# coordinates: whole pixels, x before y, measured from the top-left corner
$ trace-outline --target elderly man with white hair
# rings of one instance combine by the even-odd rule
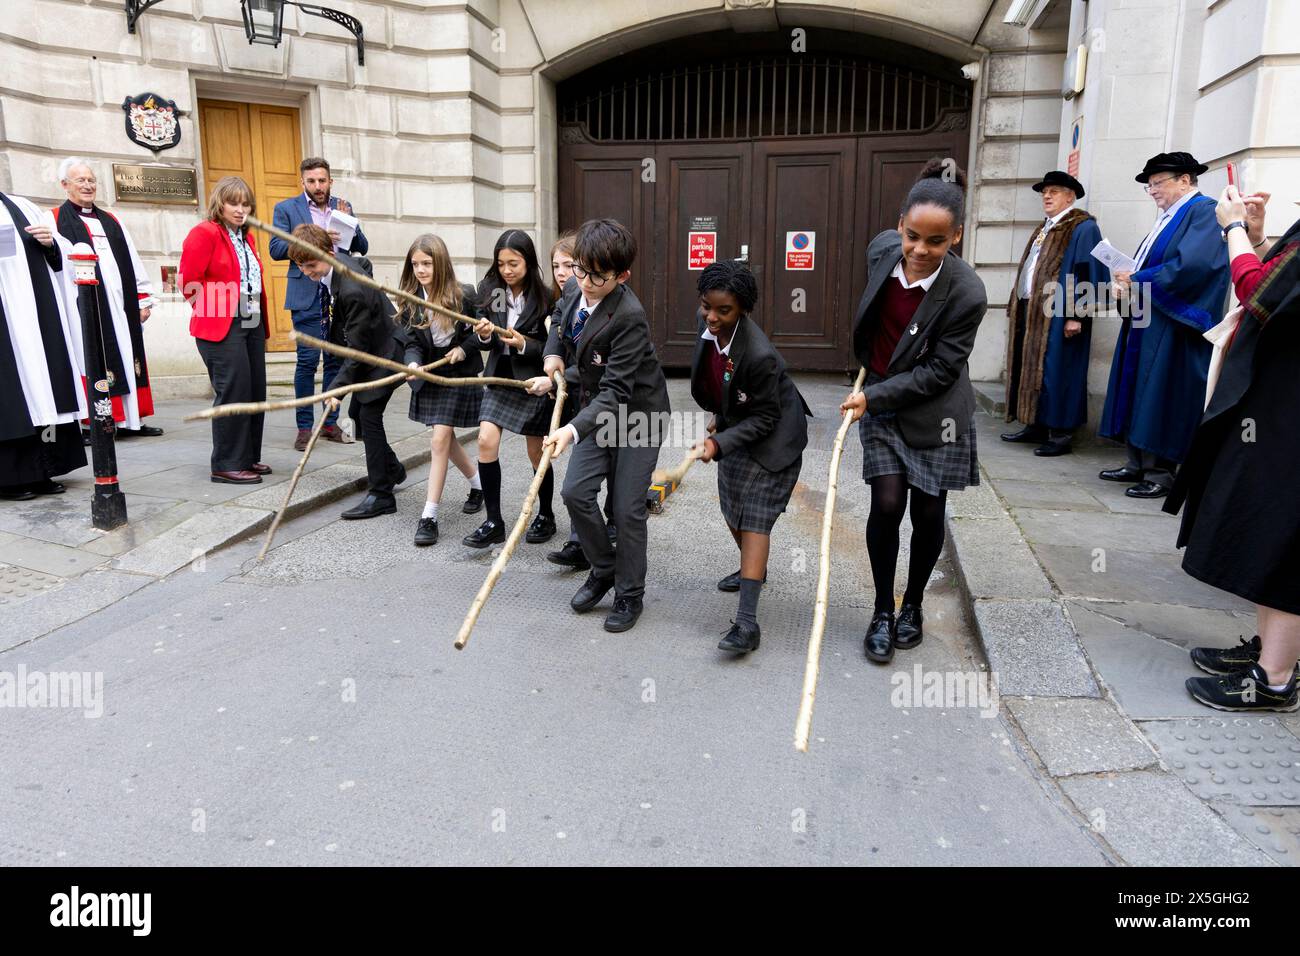
[[[131,237],[116,217],[95,205],[98,182],[90,162],[79,157],[69,157],[60,164],[58,176],[69,199],[53,211],[58,232],[72,243],[92,244],[98,256],[100,342],[86,344],[87,348],[101,348],[105,358],[118,438],[163,435],[163,429],[142,424],[141,420],[154,412],[141,324],[148,319],[154,303],[151,284]]]

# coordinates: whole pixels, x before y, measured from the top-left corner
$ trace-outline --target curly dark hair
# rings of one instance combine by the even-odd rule
[[[735,297],[743,312],[747,314],[753,311],[759,295],[756,279],[745,263],[738,260],[717,260],[709,265],[702,271],[697,284],[697,290],[702,295],[709,291],[727,291]]]
[[[967,183],[966,173],[951,159],[935,157],[929,160],[910,189],[900,211],[900,216],[904,216],[914,207],[920,205],[935,205],[950,212],[954,229],[963,223],[965,194]]]

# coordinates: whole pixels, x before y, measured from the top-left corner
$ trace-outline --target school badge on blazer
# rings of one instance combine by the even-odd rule
[[[599,366],[603,365],[603,357],[601,353],[594,351],[592,355],[592,365]]]
[[[742,404],[747,402],[748,398],[747,394],[745,392],[738,390],[737,393],[737,402]]]

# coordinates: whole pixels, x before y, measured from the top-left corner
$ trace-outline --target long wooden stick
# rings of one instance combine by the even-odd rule
[[[813,625],[808,647],[802,693],[795,731],[795,748],[802,752],[807,752],[820,665],[821,648],[827,617],[833,513],[837,494],[839,468],[846,436],[853,422],[852,413],[846,410],[834,441],[830,463],[828,488],[823,514],[820,548],[820,564]],[[853,388],[853,394],[861,392],[867,369],[862,368],[856,378]]]
[[[554,445],[546,445],[515,525],[493,565],[484,583],[479,590],[459,630],[455,643],[457,649],[463,649],[486,601],[495,586],[523,533],[552,458]],[[567,388],[562,372],[556,372],[557,391],[550,429],[552,433],[558,429],[567,393]]]
[[[406,378],[406,374],[395,374],[375,381],[358,383],[295,399],[249,403],[234,403],[211,407],[184,417],[183,421],[203,420],[243,414],[255,414],[303,407],[334,398],[340,398],[357,391],[363,391],[397,383]],[[449,363],[449,358],[445,358],[421,367],[425,372]]]
[[[300,477],[315,446],[322,428],[329,416],[330,409],[326,407],[323,411],[320,419],[314,427],[303,454],[291,477],[283,502],[266,534],[263,546],[257,558],[259,563],[263,560],[286,513]],[[313,397],[324,402],[337,397],[337,393],[375,388],[394,383],[405,377],[401,375],[393,375],[377,381],[334,390]],[[449,359],[446,357],[422,367],[427,370],[447,363]]]
[[[652,484],[680,484],[684,477],[691,467],[700,458],[700,452],[693,447],[686,454],[678,465],[671,469],[655,469],[652,473]]]
[[[310,252],[314,258],[329,263],[331,267],[361,284],[372,288],[408,304],[429,310],[456,321],[472,325],[477,323],[478,319],[469,317],[404,291],[386,286],[370,277],[347,266],[331,254],[297,237],[285,232],[250,215],[245,220],[248,225],[278,238],[293,246]]]
[[[441,386],[465,386],[474,387],[490,385],[497,385],[527,390],[528,386],[526,381],[509,378],[475,376],[460,378],[447,378],[409,367],[398,362],[355,349],[325,341],[295,330],[290,333],[292,339],[339,356],[367,363],[382,368],[400,372],[404,375],[410,375]]]

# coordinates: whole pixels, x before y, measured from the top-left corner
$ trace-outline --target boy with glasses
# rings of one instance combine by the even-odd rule
[[[558,457],[572,443],[574,453],[565,476],[562,495],[592,571],[570,603],[578,614],[592,610],[612,587],[615,591],[615,605],[603,624],[608,632],[623,632],[634,626],[642,611],[647,563],[646,491],[658,459],[662,437],[658,427],[670,410],[665,376],[651,341],[644,308],[626,284],[636,253],[636,241],[626,227],[611,219],[587,221],[578,232],[574,252],[574,273],[552,321],[545,353],[545,376],[529,381],[533,394],[545,394],[552,388],[554,372],[564,371],[579,410],[572,421],[544,439]],[[612,546],[596,495],[606,479],[614,502],[614,519],[619,538],[617,549]]]

